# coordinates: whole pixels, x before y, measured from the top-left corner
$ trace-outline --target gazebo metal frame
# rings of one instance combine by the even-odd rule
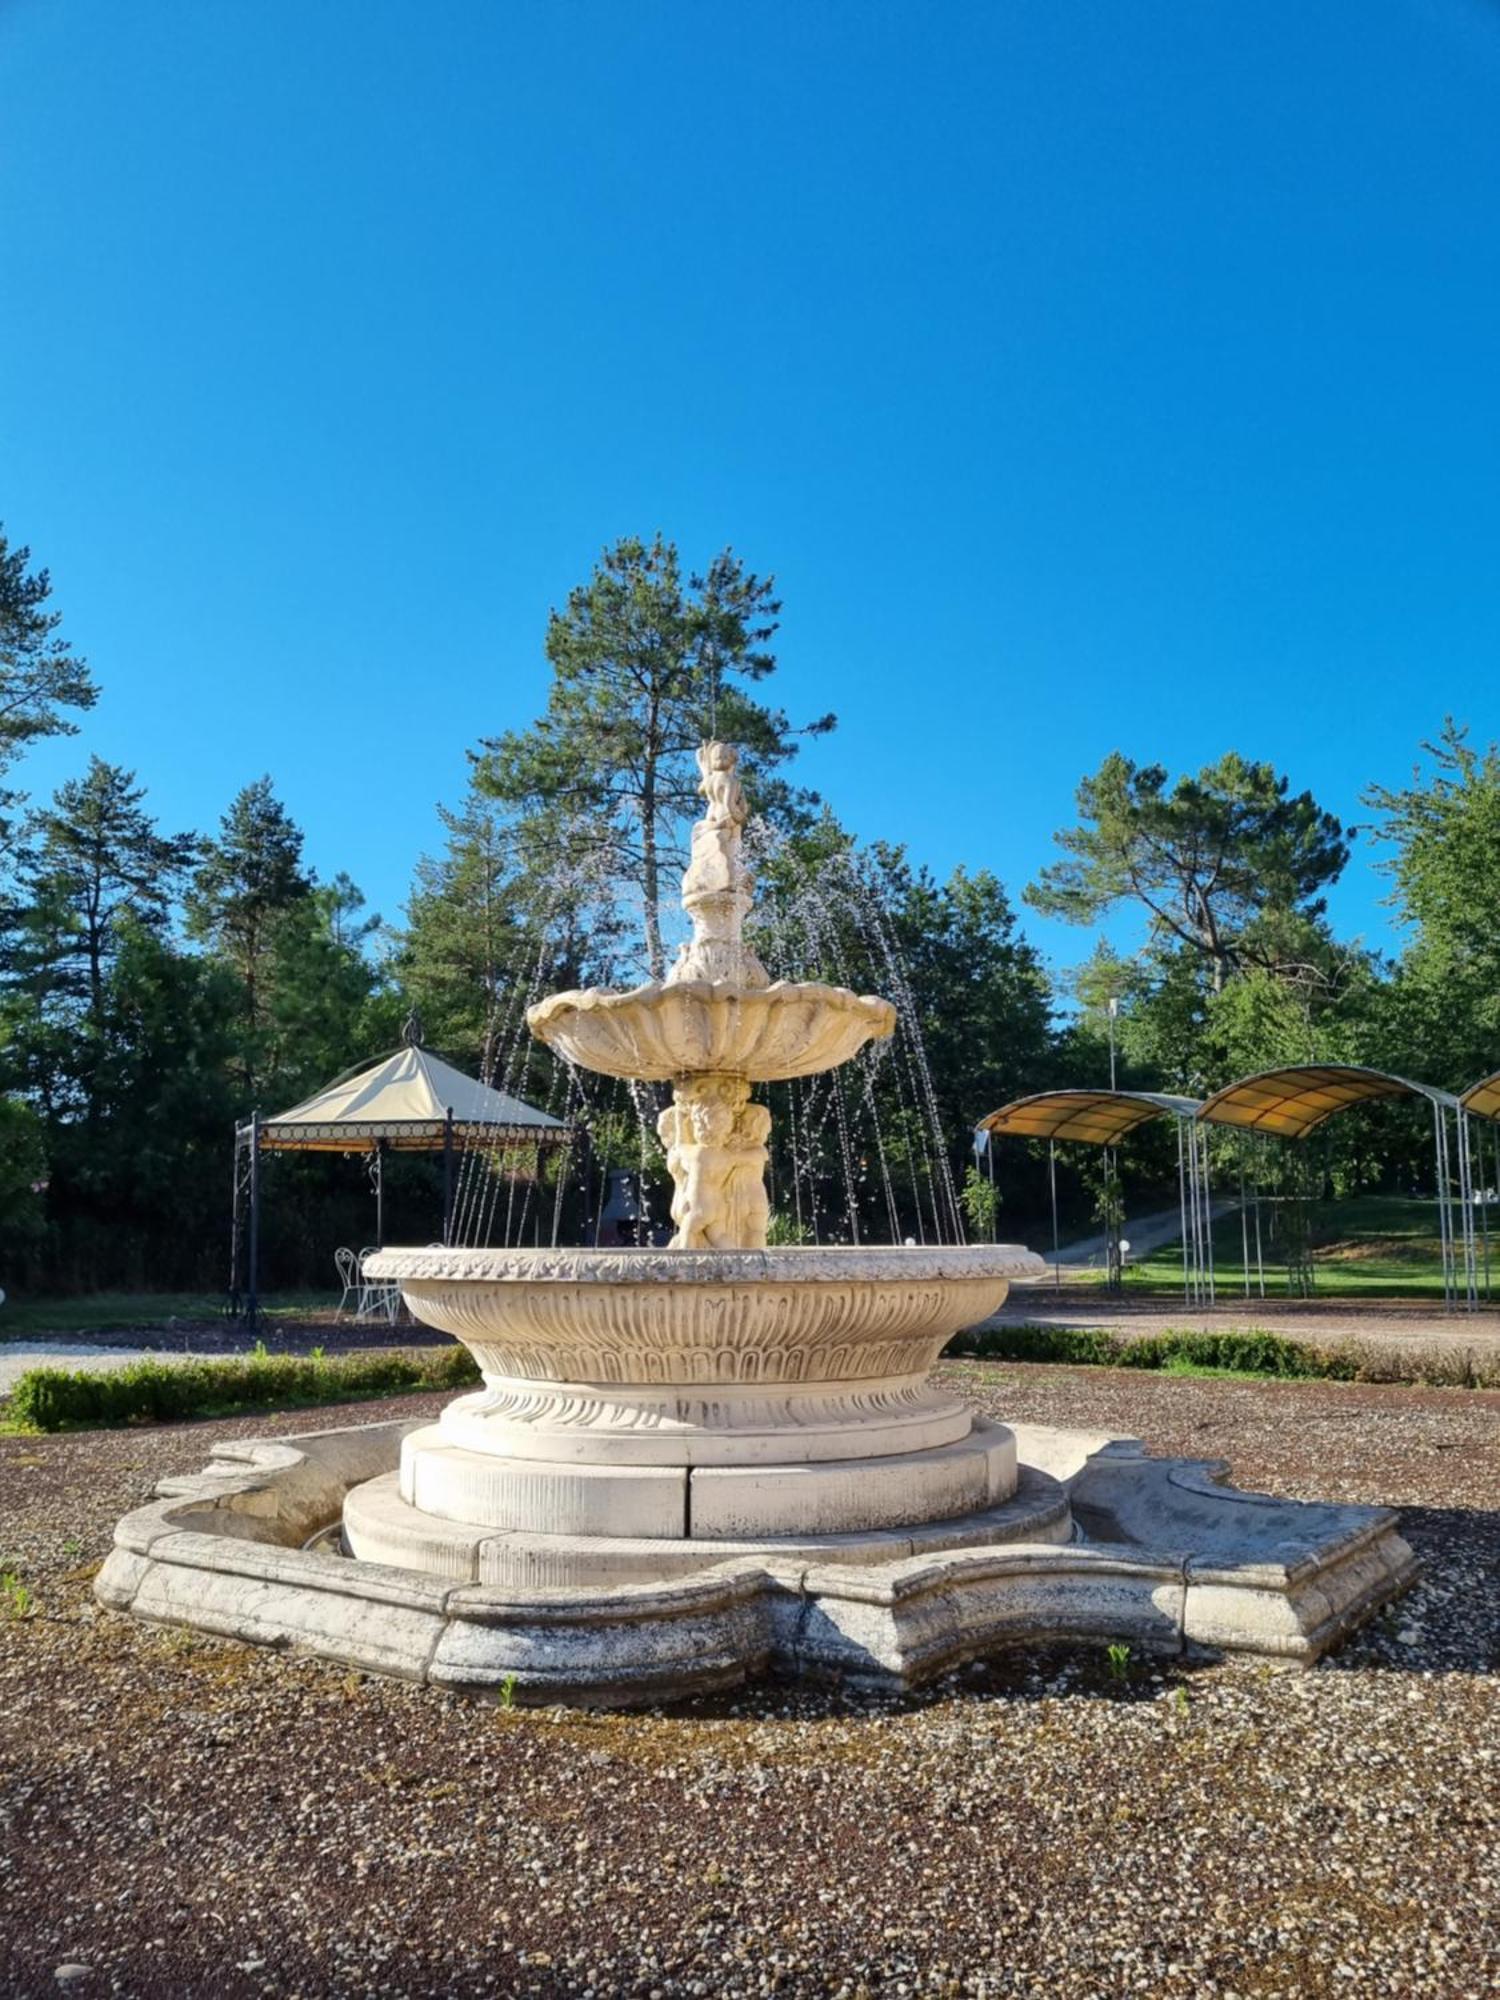
[[[1359,1064],[1302,1064],[1258,1073],[1224,1087],[1206,1099],[1199,1114],[1201,1120],[1300,1142],[1339,1112],[1361,1103],[1396,1100],[1427,1100],[1433,1119],[1435,1190],[1446,1310],[1475,1310],[1479,1302],[1478,1260],[1474,1222],[1474,1187],[1469,1123],[1464,1100],[1447,1091]]]
[[[254,1323],[259,1315],[259,1265],[263,1154],[277,1152],[325,1152],[351,1156],[366,1155],[376,1204],[376,1244],[384,1244],[384,1167],[390,1151],[442,1152],[443,1160],[442,1244],[447,1248],[453,1233],[458,1151],[489,1150],[519,1144],[537,1150],[574,1143],[574,1127],[459,1073],[468,1090],[530,1115],[489,1118],[458,1117],[450,1104],[439,1117],[416,1118],[350,1117],[309,1120],[290,1113],[266,1119],[257,1111],[235,1131],[232,1201],[230,1315]],[[342,1073],[306,1104],[342,1085],[378,1072],[399,1050]],[[427,1056],[414,1020],[403,1033],[402,1047]]]
[[[1303,1064],[1262,1072],[1232,1083],[1203,1100],[1145,1091],[1073,1089],[1051,1091],[1017,1099],[980,1120],[975,1132],[1048,1140],[1054,1270],[1061,1283],[1055,1147],[1060,1139],[1110,1147],[1141,1125],[1166,1114],[1176,1118],[1185,1300],[1191,1304],[1212,1304],[1216,1298],[1207,1125],[1301,1142],[1339,1111],[1357,1104],[1385,1100],[1426,1100],[1432,1110],[1435,1183],[1445,1310],[1478,1308],[1482,1268],[1484,1296],[1491,1295],[1488,1214],[1481,1212],[1482,1256],[1475,1225],[1476,1194],[1471,1114],[1500,1124],[1500,1072],[1474,1085],[1462,1096],[1365,1066],[1341,1064]],[[1259,1293],[1265,1292],[1259,1179],[1251,1181]],[[1250,1211],[1242,1169],[1241,1198],[1246,1295],[1250,1292]],[[1493,1133],[1497,1180],[1500,1185],[1500,1134]]]
[[[1131,1132],[1166,1115],[1176,1122],[1179,1192],[1184,1260],[1184,1296],[1187,1303],[1212,1302],[1215,1297],[1207,1136],[1198,1129],[1199,1100],[1169,1093],[1110,1089],[1096,1090],[1075,1088],[1039,1093],[1009,1103],[978,1122],[976,1133],[1047,1140],[1055,1280],[1061,1284],[1055,1149],[1059,1141],[1097,1145],[1111,1152]],[[1112,1238],[1109,1268],[1120,1269],[1118,1221],[1109,1220],[1105,1233]]]

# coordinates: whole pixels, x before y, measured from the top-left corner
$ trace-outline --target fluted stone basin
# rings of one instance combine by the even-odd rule
[[[967,1433],[972,1418],[961,1403],[927,1385],[927,1373],[950,1335],[999,1308],[1013,1279],[1041,1276],[1042,1260],[1018,1245],[916,1247],[797,1247],[719,1252],[625,1249],[389,1249],[368,1261],[370,1275],[398,1282],[414,1315],[461,1340],[475,1356],[486,1386],[445,1411],[442,1427],[452,1442],[517,1458],[678,1465],[875,1456],[946,1444]]]
[[[613,1558],[607,1543],[628,1539],[699,1543],[759,1535],[868,1533],[958,1517],[1008,1501],[1017,1478],[1013,1439],[926,1378],[946,1339],[999,1307],[1013,1278],[1042,1275],[1042,1260],[1017,1245],[916,1248],[806,1247],[711,1252],[583,1249],[384,1251],[366,1264],[371,1276],[397,1281],[415,1315],[463,1341],[478,1362],[485,1384],[403,1442],[399,1480],[345,1516],[355,1551],[415,1562],[452,1538],[434,1523],[458,1523],[466,1533],[522,1532],[569,1539],[571,1575],[597,1577]]]
[[[897,1015],[890,1001],[816,983],[782,982],[756,987],[711,980],[650,983],[621,993],[594,988],[551,995],[528,1010],[527,1021],[533,1034],[574,1063],[605,1075],[648,1082],[666,1082],[701,1074],[733,1075],[754,1083],[800,1078],[842,1066],[868,1041],[891,1036]]]

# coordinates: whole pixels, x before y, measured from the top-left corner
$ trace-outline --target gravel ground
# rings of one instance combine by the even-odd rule
[[[994,1414],[1140,1433],[1172,1453],[1233,1456],[1241,1481],[1295,1494],[1399,1503],[1427,1579],[1371,1631],[1313,1673],[1141,1667],[1116,1684],[1096,1653],[1023,1658],[957,1675],[920,1698],[885,1703],[774,1687],[656,1715],[506,1712],[300,1660],[143,1628],[94,1608],[88,1585],[115,1518],[168,1470],[199,1465],[212,1438],[312,1428],[308,1416],[0,1442],[0,1544],[35,1595],[24,1616],[0,1617],[0,1992],[153,1995],[1030,1995],[1488,1995],[1500,1988],[1500,1395],[1320,1384],[1255,1384],[968,1363],[948,1371]],[[346,1420],[435,1410],[437,1397],[352,1407]]]

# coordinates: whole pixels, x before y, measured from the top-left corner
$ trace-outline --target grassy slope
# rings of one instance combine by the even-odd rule
[[[1436,1211],[1431,1200],[1372,1196],[1313,1205],[1311,1223],[1317,1294],[1325,1296],[1441,1296],[1442,1278]],[[1183,1280],[1180,1246],[1162,1247],[1130,1268],[1126,1280],[1132,1291],[1179,1291]],[[1214,1230],[1215,1279],[1231,1290],[1242,1284],[1244,1275],[1242,1221],[1238,1212],[1218,1218]],[[1268,1203],[1261,1204],[1263,1260],[1268,1294],[1286,1290],[1285,1252]],[[1491,1248],[1496,1274],[1500,1278],[1499,1240]],[[1253,1218],[1251,1224],[1251,1269],[1254,1282]],[[1500,1224],[1500,1217],[1491,1216],[1492,1233]]]
[[[159,1327],[171,1319],[209,1325],[223,1318],[226,1297],[221,1293],[102,1293],[76,1297],[31,1299],[11,1297],[0,1309],[0,1340],[29,1338],[52,1333],[85,1333]],[[336,1294],[285,1293],[261,1302],[262,1312],[273,1318],[333,1318],[338,1303]]]

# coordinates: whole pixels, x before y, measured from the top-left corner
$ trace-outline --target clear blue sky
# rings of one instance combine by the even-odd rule
[[[778,694],[796,717],[836,708],[842,727],[804,758],[805,773],[860,833],[903,839],[931,865],[989,864],[1018,892],[1046,858],[1079,776],[1110,749],[1191,767],[1232,746],[1273,759],[1347,818],[1367,777],[1399,778],[1447,710],[1500,734],[1500,9],[1466,0],[884,4],[208,0],[0,0],[0,518],[50,566],[69,630],[105,688],[83,738],[30,760],[34,792],[99,753],[137,767],[167,825],[210,827],[238,786],[269,769],[325,875],[343,866],[393,915],[475,738],[531,719],[544,701],[543,621],[608,539],[661,527],[694,559],[726,543],[779,578],[786,602]],[[1341,923],[1380,936],[1379,883],[1363,855],[1336,900]],[[1026,918],[1053,957],[1076,961],[1087,937]]]

